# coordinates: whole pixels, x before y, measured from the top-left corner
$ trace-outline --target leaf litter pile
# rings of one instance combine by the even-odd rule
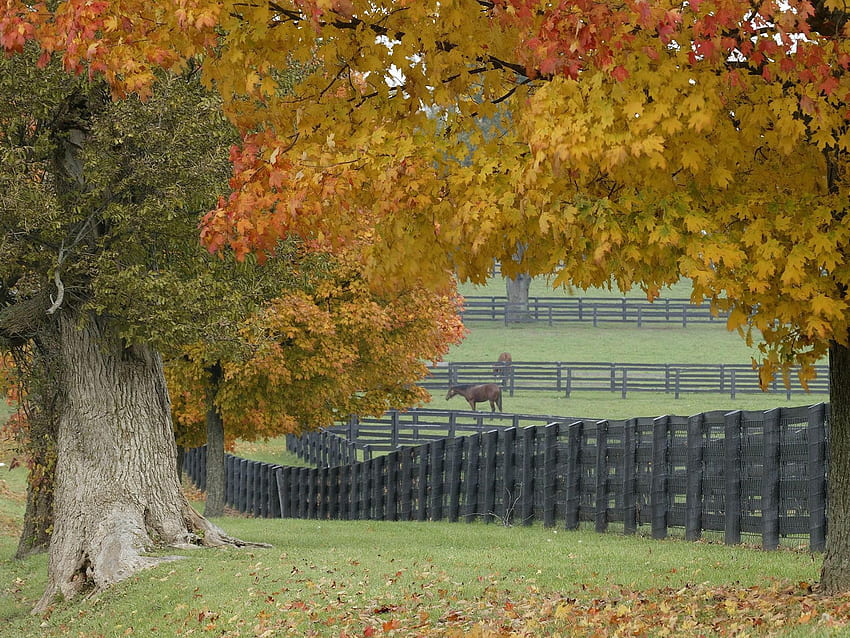
[[[532,584],[521,591],[499,588],[499,579],[491,575],[478,577],[484,587],[479,595],[465,598],[457,594],[459,585],[447,573],[425,569],[386,575],[386,594],[379,600],[362,597],[357,584],[343,582],[327,571],[321,578],[293,566],[289,579],[269,578],[273,571],[259,563],[252,568],[240,609],[217,610],[204,607],[203,594],[196,590],[194,604],[182,604],[162,619],[170,634],[181,636],[198,635],[271,637],[287,635],[349,638],[379,636],[517,637],[582,636],[592,637],[637,636],[655,637],[748,636],[778,636],[797,628],[807,635],[843,635],[842,628],[850,632],[850,593],[831,597],[817,593],[809,583],[769,582],[760,587],[722,586],[703,584],[635,590],[620,586],[581,585],[570,595],[542,592]]]

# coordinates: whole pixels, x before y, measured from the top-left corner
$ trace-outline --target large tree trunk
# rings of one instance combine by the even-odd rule
[[[850,591],[850,347],[832,343],[829,354],[830,390],[829,444],[828,509],[827,547],[822,568],[821,581],[822,588],[828,592]]]
[[[106,322],[88,313],[78,318],[66,310],[60,321],[60,379],[62,398],[58,423],[54,529],[50,545],[47,588],[35,611],[41,611],[60,593],[68,599],[85,589],[102,589],[164,559],[144,555],[156,546],[190,547],[200,545],[238,544],[192,509],[181,490],[176,470],[176,450],[170,415],[170,405],[159,355],[146,346],[125,347],[110,331]]]
[[[222,370],[220,365],[216,364],[209,369],[210,381],[207,389],[206,406],[206,425],[207,439],[206,446],[205,517],[219,517],[224,515],[225,499],[225,467],[224,428],[221,416],[214,402],[219,383],[222,377]]]

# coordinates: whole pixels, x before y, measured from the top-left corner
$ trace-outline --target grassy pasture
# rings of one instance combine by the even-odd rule
[[[270,549],[192,551],[182,559],[140,573],[106,593],[85,600],[58,603],[45,617],[33,617],[28,613],[45,585],[46,556],[12,559],[24,509],[25,469],[8,470],[13,451],[0,443],[0,531],[0,638],[24,636],[91,638],[129,636],[554,636],[774,636],[792,638],[850,635],[850,596],[823,597],[811,585],[818,577],[822,557],[799,550],[765,552],[751,547],[629,537],[588,531],[476,524],[293,520],[261,520],[232,516],[215,521],[233,536],[272,544]],[[605,327],[510,328],[479,323],[447,359],[458,361],[490,361],[502,350],[511,351],[516,360],[727,362],[748,361],[749,353],[739,338],[718,327],[661,328]],[[698,395],[677,400],[665,395],[593,396],[577,393],[570,400],[537,392],[505,399],[505,411],[616,418],[667,413],[689,414],[717,407],[751,409],[812,402],[796,396],[788,403],[782,395],[719,397]],[[236,445],[236,454],[270,462],[297,463],[293,456],[282,453],[283,439]],[[455,407],[437,395],[436,407]]]
[[[729,622],[751,631],[724,635],[838,636],[847,619],[836,615],[850,600],[817,598],[809,586],[817,577],[820,559],[798,551],[762,552],[753,548],[597,534],[585,531],[477,524],[423,523],[388,523],[368,521],[262,520],[231,517],[215,521],[235,537],[273,544],[269,549],[184,551],[185,558],[140,573],[107,592],[88,599],[57,604],[49,614],[37,618],[28,614],[45,583],[46,556],[13,561],[17,525],[0,527],[0,636],[7,637],[231,636],[519,636],[664,635],[697,636]],[[25,469],[5,470],[0,479],[0,513],[20,520]],[[772,625],[759,629],[763,614],[770,614]]]
[[[726,330],[725,325],[657,326],[638,328],[634,325],[607,324],[594,327],[590,324],[526,325],[507,327],[499,323],[475,322],[468,325],[469,333],[463,343],[454,347],[446,357],[447,361],[468,362],[495,361],[501,351],[510,351],[515,361],[557,361],[635,363],[710,363],[749,364],[757,353],[756,347],[748,347],[740,334]],[[673,393],[631,393],[623,400],[619,393],[575,392],[569,399],[552,392],[526,391],[503,397],[504,412],[616,419],[667,414],[688,415],[709,410],[724,409],[760,410],[783,406],[795,406],[828,401],[827,395],[794,393],[789,400],[783,392],[738,394],[734,400],[727,394],[702,393],[684,394],[675,400]],[[434,392],[433,407],[445,407],[444,395]],[[463,399],[453,399],[460,405]]]

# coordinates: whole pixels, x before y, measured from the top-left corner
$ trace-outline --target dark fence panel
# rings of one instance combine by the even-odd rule
[[[650,392],[672,394],[678,399],[681,394],[702,393],[714,393],[727,394],[732,399],[745,394],[762,394],[758,372],[748,364],[658,364],[602,362],[536,362],[514,361],[494,375],[494,362],[450,362],[437,364],[420,384],[438,395],[453,384],[501,382],[504,394],[513,396],[516,391],[544,391],[557,393],[569,398],[574,392],[611,392],[625,399],[631,392]],[[786,387],[780,378],[774,379],[767,391],[785,395],[787,399],[795,394],[828,393],[828,365],[815,366],[818,375],[809,384],[808,389],[802,388],[794,369],[789,377],[790,386]],[[460,397],[452,400],[461,403],[464,398]]]
[[[386,438],[398,445],[387,453],[352,462],[309,468],[290,468],[226,456],[226,505],[257,517],[292,517],[326,519],[496,521],[506,524],[557,523],[573,530],[583,521],[604,533],[612,522],[621,523],[625,534],[643,529],[655,538],[665,538],[673,528],[683,530],[686,540],[697,540],[706,532],[721,534],[727,543],[754,542],[759,536],[764,549],[776,549],[782,537],[808,537],[811,550],[822,551],[825,544],[828,405],[820,404],[808,407],[754,411],[710,412],[688,417],[669,416],[606,421],[564,418],[537,424],[491,426],[466,435],[445,436],[406,446],[406,427],[419,427],[419,436],[433,436],[420,419],[408,426],[400,415],[389,415]],[[353,449],[357,441],[333,441],[365,430],[346,426],[289,439],[291,450],[320,464],[333,458],[320,449]],[[186,451],[184,471],[197,486],[203,483],[206,464],[205,447]],[[374,424],[365,450],[379,447]],[[465,427],[459,412],[452,421],[456,429]]]
[[[548,297],[530,297],[527,304],[510,304],[505,296],[465,296],[462,317],[465,322],[478,321],[494,321],[507,322],[507,318],[521,311],[524,320],[544,322],[548,324],[579,322],[597,325],[601,323],[631,323],[639,326],[657,324],[676,324],[685,327],[690,324],[703,324],[710,323],[725,324],[727,315],[721,312],[713,315],[709,305],[694,305],[686,298],[657,299],[652,302],[639,298],[578,297],[574,298]]]

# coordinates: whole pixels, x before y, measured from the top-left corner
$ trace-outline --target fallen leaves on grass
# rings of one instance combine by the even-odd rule
[[[831,597],[815,594],[807,583],[772,583],[762,587],[692,585],[639,591],[621,587],[598,588],[586,585],[576,596],[544,594],[531,587],[520,593],[488,588],[482,595],[468,601],[454,596],[451,589],[412,583],[391,600],[367,602],[351,597],[336,580],[311,584],[312,596],[293,599],[290,589],[263,593],[265,605],[261,611],[230,626],[216,627],[217,616],[207,610],[197,621],[184,623],[182,635],[195,633],[201,622],[204,631],[223,636],[265,636],[292,635],[349,638],[392,636],[499,638],[517,637],[582,636],[597,638],[624,636],[651,637],[696,637],[720,635],[739,638],[776,635],[793,627],[804,626],[814,632],[850,627],[850,594]]]

